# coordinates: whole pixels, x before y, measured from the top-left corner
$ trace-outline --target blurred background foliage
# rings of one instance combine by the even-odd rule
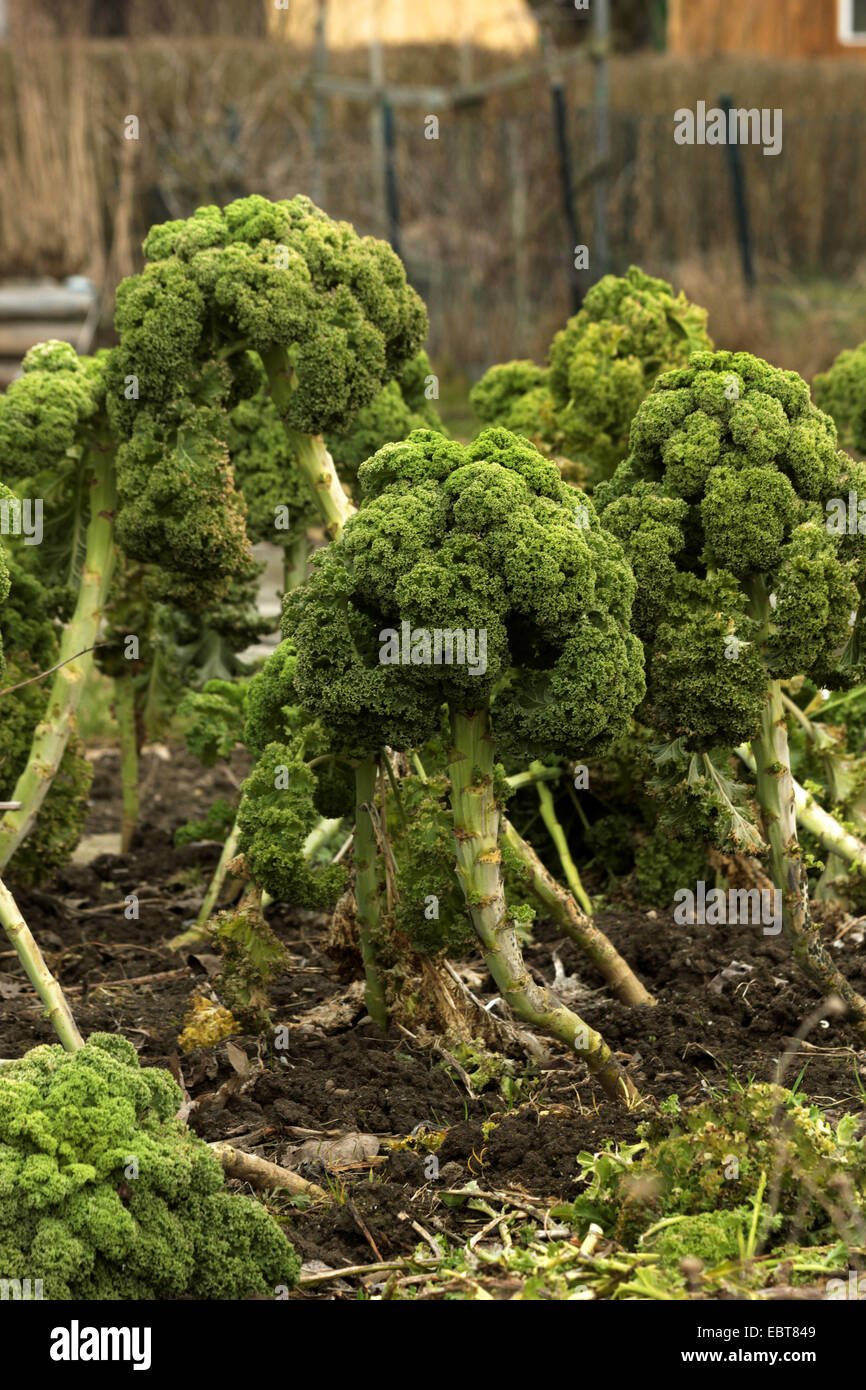
[[[587,15],[561,0],[444,0],[432,7],[392,0],[308,0],[240,5],[227,0],[5,0],[6,40],[0,42],[0,116],[5,134],[0,151],[0,278],[87,274],[102,291],[103,340],[110,341],[111,296],[118,279],[140,267],[139,243],[149,224],[255,190],[273,199],[309,190],[332,216],[348,218],[363,232],[389,235],[375,103],[337,91],[318,104],[307,80],[316,66],[336,82],[449,88],[482,81],[525,62],[526,81],[456,107],[393,104],[393,174],[399,205],[399,246],[413,283],[429,304],[434,371],[472,382],[492,361],[541,356],[572,308],[572,255],[547,78],[538,63],[592,44]],[[817,0],[805,18],[793,0],[780,0],[764,16],[742,0],[725,6],[722,26],[718,0],[630,0],[612,5],[608,155],[602,170],[609,245],[606,268],[596,263],[579,280],[584,291],[605,268],[621,273],[631,262],[670,280],[708,310],[716,344],[744,348],[811,377],[865,335],[866,265],[861,228],[866,224],[866,47],[841,49],[829,27],[837,0]],[[741,154],[758,285],[747,292],[741,274],[725,149],[674,144],[673,111],[702,99],[712,105],[727,91],[738,105],[783,109],[782,155],[766,158],[758,146],[742,147]],[[591,245],[596,181],[592,63],[562,69],[578,239]],[[139,140],[124,139],[124,118],[139,116]],[[424,137],[430,114],[439,115],[438,139]]]

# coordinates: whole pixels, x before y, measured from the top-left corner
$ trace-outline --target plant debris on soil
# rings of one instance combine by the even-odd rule
[[[431,1039],[396,1029],[384,1036],[365,1014],[362,991],[343,978],[326,952],[327,917],[276,903],[268,911],[269,924],[289,954],[290,968],[270,993],[274,1021],[287,1028],[288,1046],[276,1047],[273,1034],[237,1035],[212,1048],[181,1052],[177,1043],[192,997],[205,987],[215,965],[208,946],[177,955],[166,943],[194,920],[222,846],[206,841],[175,849],[173,832],[219,796],[231,796],[246,770],[243,760],[207,771],[181,748],[146,750],[143,760],[143,812],[134,848],[126,855],[103,853],[65,867],[41,892],[15,888],[21,909],[72,1004],[81,1032],[117,1032],[133,1042],[143,1064],[170,1068],[189,1100],[189,1124],[207,1141],[225,1140],[297,1171],[329,1192],[325,1202],[267,1194],[304,1263],[295,1299],[355,1299],[359,1297],[578,1297],[649,1296],[646,1257],[616,1251],[612,1242],[562,1224],[556,1211],[579,1196],[580,1155],[634,1142],[652,1104],[676,1096],[683,1107],[723,1089],[776,1081],[798,1090],[831,1119],[863,1110],[866,1055],[843,1017],[812,1018],[820,1001],[796,971],[783,942],[747,925],[682,927],[669,912],[615,908],[598,914],[600,925],[659,1001],[651,1013],[614,1002],[574,945],[541,920],[526,959],[538,978],[557,987],[603,1035],[644,1095],[645,1104],[629,1112],[603,1096],[574,1055],[545,1039],[543,1064],[514,1049],[509,1082],[475,1072],[473,1085]],[[0,979],[6,1060],[54,1037],[12,949],[0,952]],[[117,754],[96,749],[90,817],[78,858],[119,824]],[[826,940],[856,988],[866,990],[866,958],[857,932],[835,937],[828,927]],[[495,997],[480,958],[470,962],[473,989],[486,1005]],[[766,1274],[766,1296],[781,1296],[792,1271],[780,1263]],[[800,1278],[794,1297],[820,1297],[827,1278]]]

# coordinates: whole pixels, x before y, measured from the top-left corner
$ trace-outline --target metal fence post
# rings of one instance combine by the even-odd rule
[[[738,144],[728,139],[726,146],[739,248],[744,279],[748,288],[752,288],[755,283],[754,263],[743,167]],[[727,116],[733,107],[733,98],[729,95],[725,95],[720,98],[720,104],[725,113],[729,133],[731,127]]]

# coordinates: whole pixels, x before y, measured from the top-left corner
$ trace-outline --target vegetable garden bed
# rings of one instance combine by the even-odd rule
[[[66,866],[44,889],[19,899],[55,973],[62,976],[82,1032],[113,1031],[132,1040],[144,1065],[171,1069],[198,1105],[190,1124],[208,1142],[223,1140],[294,1167],[293,1151],[305,1143],[325,1145],[326,1162],[311,1156],[301,1170],[332,1193],[335,1200],[310,1202],[269,1193],[267,1203],[284,1218],[304,1265],[294,1299],[355,1299],[360,1291],[392,1297],[563,1297],[579,1282],[601,1297],[623,1296],[641,1266],[605,1241],[592,1261],[577,1259],[580,1230],[553,1214],[581,1192],[579,1155],[636,1143],[644,1111],[628,1112],[605,1098],[563,1048],[554,1047],[544,1068],[514,1049],[504,1078],[478,1076],[471,1089],[428,1038],[386,1037],[365,1019],[363,1006],[327,953],[327,916],[272,908],[268,919],[291,956],[291,967],[271,989],[275,1018],[291,1025],[285,1066],[274,1063],[257,1035],[237,1034],[217,1046],[180,1052],[177,1037],[210,961],[180,960],[165,941],[194,910],[218,849],[173,848],[174,831],[231,784],[220,767],[206,774],[183,748],[173,747],[170,760],[145,754],[141,846],[126,855],[101,854],[88,865]],[[609,1000],[576,949],[548,924],[540,924],[527,960],[539,979],[554,983],[559,959],[563,972],[646,1096],[664,1103],[675,1093],[684,1107],[740,1084],[774,1080],[786,1044],[815,1003],[810,990],[793,970],[784,945],[745,926],[683,930],[671,913],[622,908],[601,913],[600,924],[658,998],[649,1033],[644,1012]],[[835,1018],[802,1041],[787,1065],[786,1080],[831,1118],[861,1106],[866,1054],[845,1022]],[[17,1056],[53,1036],[8,952],[0,958],[4,1054]],[[86,836],[99,835],[120,821],[116,754],[98,758]],[[535,1243],[529,1263],[503,1253],[498,1225],[464,1254],[490,1218],[501,1211],[518,1244],[527,1226],[560,1233]],[[794,1272],[784,1261],[766,1271],[766,1287],[782,1293],[791,1278],[805,1297],[819,1298],[840,1269]],[[863,988],[862,946],[848,933],[838,954]],[[133,924],[115,910],[98,911],[132,892],[141,896],[141,918]],[[370,1163],[352,1155],[351,1136],[371,1135],[379,1146]],[[494,998],[478,957],[467,962],[481,999]],[[440,1176],[428,1182],[423,1168],[435,1135]],[[252,1083],[241,1088],[236,1048],[250,1063]],[[550,1265],[550,1250],[570,1245],[574,1261]],[[329,1145],[350,1135],[348,1154],[331,1160]],[[419,1226],[449,1253],[438,1264]],[[701,1296],[738,1287],[735,1271]],[[390,1268],[336,1277],[333,1271],[381,1264]],[[444,1188],[470,1189],[464,1200],[443,1198]]]
[[[864,905],[866,694],[866,542],[857,523],[866,376],[849,354],[816,386],[832,414],[818,409],[803,378],[744,352],[714,351],[703,309],[637,268],[600,280],[539,363],[494,366],[470,395],[484,427],[467,443],[452,439],[436,408],[439,381],[423,348],[427,312],[392,248],[333,221],[302,195],[276,204],[256,195],[151,229],[143,272],[118,288],[117,346],[82,359],[63,341],[35,346],[0,404],[1,505],[0,618],[7,686],[0,688],[0,920],[10,944],[0,1076],[0,1280],[15,1289],[35,1277],[50,1299],[436,1298],[679,1301],[837,1296],[866,1260]],[[281,642],[254,668],[244,656],[267,633],[252,540],[282,547]],[[107,688],[118,752],[86,758],[80,719]],[[119,855],[80,837],[92,802],[95,834],[120,824]]]

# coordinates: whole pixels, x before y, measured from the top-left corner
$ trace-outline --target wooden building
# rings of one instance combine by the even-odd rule
[[[537,42],[537,24],[526,0],[436,0],[435,4],[416,0],[323,0],[285,0],[269,7],[269,23],[272,30],[300,42],[311,40],[320,6],[325,10],[328,47],[336,49],[364,46],[375,40],[387,45],[465,42],[496,49],[518,50]]]
[[[519,50],[537,43],[538,25],[527,0],[436,0],[436,4],[417,0],[0,0],[0,39],[64,37],[133,38],[156,36],[263,39],[273,35],[302,46],[313,43],[318,20],[324,15],[330,49],[364,46],[375,40],[392,45],[467,42],[494,49]]]
[[[752,0],[668,0],[667,46],[671,54],[694,57],[710,57],[727,54],[799,58],[811,58],[827,56],[866,57],[866,0],[768,0],[762,4]]]

